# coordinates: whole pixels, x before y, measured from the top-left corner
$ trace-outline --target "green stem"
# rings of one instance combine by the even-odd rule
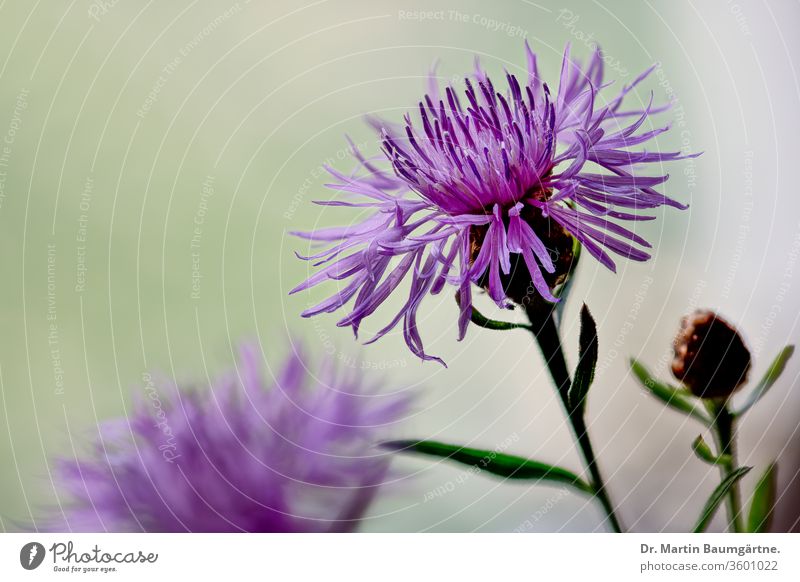
[[[720,456],[727,455],[727,462],[720,465],[720,472],[723,479],[737,468],[736,447],[735,418],[729,409],[726,402],[712,404],[710,408],[713,417],[715,438]],[[729,524],[729,529],[734,532],[739,533],[744,531],[743,519],[741,507],[739,485],[737,481],[729,490],[727,501]]]
[[[532,332],[545,359],[548,369],[557,389],[575,437],[581,451],[584,462],[590,474],[592,484],[596,491],[596,496],[602,504],[612,529],[616,532],[622,532],[622,526],[616,515],[601,474],[599,468],[582,412],[576,411],[572,413],[568,401],[568,393],[571,381],[562,347],[558,330],[554,319],[552,310],[541,311],[533,309],[528,309],[528,316],[532,325]]]

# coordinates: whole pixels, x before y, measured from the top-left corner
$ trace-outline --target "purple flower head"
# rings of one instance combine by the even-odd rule
[[[668,176],[642,174],[651,165],[684,158],[681,152],[664,153],[636,148],[668,130],[668,126],[653,128],[648,122],[651,115],[669,108],[649,103],[645,108],[623,109],[624,97],[654,70],[653,66],[605,102],[598,95],[604,87],[602,54],[596,50],[584,68],[571,58],[568,46],[564,54],[558,90],[555,96],[541,79],[534,54],[527,45],[527,75],[521,79],[507,72],[504,92],[498,91],[478,63],[461,96],[450,85],[441,93],[435,78],[414,116],[406,114],[404,128],[373,120],[381,132],[385,160],[367,159],[353,147],[359,166],[351,176],[328,169],[337,181],[327,186],[346,193],[348,198],[322,204],[372,210],[361,224],[296,234],[326,247],[308,258],[320,269],[291,292],[304,290],[328,280],[343,281],[336,294],[302,313],[306,317],[337,310],[354,299],[352,311],[337,324],[357,331],[362,320],[373,313],[406,277],[411,279],[408,298],[398,314],[369,341],[375,341],[403,322],[404,339],[414,354],[425,360],[442,360],[426,354],[417,326],[417,311],[425,295],[439,293],[447,285],[455,286],[460,307],[459,339],[463,339],[472,313],[472,283],[482,286],[498,306],[507,307],[511,301],[519,301],[515,271],[523,273],[526,284],[548,302],[557,302],[553,289],[563,271],[563,258],[569,267],[573,238],[606,267],[616,270],[612,254],[639,261],[648,260],[648,242],[618,222],[654,219],[640,211],[665,205],[687,208],[655,190]]]
[[[388,473],[389,455],[373,445],[386,436],[387,425],[397,421],[407,412],[408,398],[397,394],[380,394],[376,385],[367,386],[355,368],[338,369],[331,359],[317,365],[295,352],[271,381],[261,373],[261,352],[253,344],[241,347],[237,369],[217,379],[208,391],[191,391],[148,379],[131,416],[102,424],[89,456],[60,460],[55,467],[56,482],[68,498],[63,504],[63,522],[50,529],[78,531],[219,532],[311,532],[350,531],[356,527]]]

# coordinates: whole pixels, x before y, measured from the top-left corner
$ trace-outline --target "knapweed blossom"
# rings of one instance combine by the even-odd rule
[[[472,313],[472,283],[482,286],[499,307],[521,302],[528,287],[550,303],[558,300],[552,292],[570,265],[573,236],[590,254],[614,272],[613,254],[639,261],[648,260],[648,242],[619,222],[654,219],[640,211],[665,205],[686,208],[654,189],[669,178],[661,172],[661,163],[685,157],[679,152],[660,152],[637,148],[667,130],[669,126],[652,127],[650,116],[669,107],[648,105],[623,108],[625,97],[654,70],[653,66],[607,101],[600,100],[600,91],[604,89],[602,53],[595,51],[584,68],[570,57],[569,46],[564,53],[558,89],[554,96],[539,74],[536,56],[527,45],[527,74],[521,79],[507,72],[505,92],[499,92],[478,63],[461,97],[452,85],[441,93],[435,78],[414,115],[406,114],[403,128],[374,120],[381,133],[384,158],[366,158],[354,148],[360,166],[349,176],[329,168],[337,182],[327,185],[346,194],[346,198],[321,204],[372,210],[364,222],[340,228],[324,228],[298,235],[327,247],[308,258],[320,269],[291,292],[301,291],[328,280],[342,281],[336,294],[302,314],[308,316],[340,309],[353,298],[353,310],[337,324],[358,330],[361,322],[378,308],[406,277],[411,279],[408,299],[394,318],[369,341],[376,341],[403,321],[404,339],[414,354],[425,360],[436,359],[425,352],[416,321],[418,308],[426,295],[439,293],[447,284],[456,287],[459,307],[458,338],[463,339]],[[642,172],[650,165],[658,170],[654,176]]]
[[[309,532],[350,531],[356,527],[387,475],[390,454],[375,446],[407,411],[408,398],[398,393],[381,395],[376,385],[367,385],[357,369],[337,367],[332,359],[316,363],[295,352],[271,381],[262,373],[261,352],[252,344],[240,348],[238,368],[217,379],[209,391],[192,390],[150,381],[130,416],[103,423],[88,455],[59,459],[54,472],[64,514],[48,529],[76,531],[146,532]]]

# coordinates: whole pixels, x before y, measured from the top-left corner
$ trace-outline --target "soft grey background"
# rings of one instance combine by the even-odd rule
[[[327,160],[347,171],[345,132],[372,151],[376,141],[360,118],[370,112],[396,119],[423,94],[427,70],[438,58],[441,77],[464,76],[476,54],[495,75],[524,66],[523,37],[540,54],[540,67],[556,86],[563,46],[572,40],[573,54],[586,57],[590,34],[621,66],[608,77],[626,83],[656,60],[661,69],[631,97],[635,100],[678,98],[673,130],[658,145],[706,152],[699,160],[672,164],[666,193],[692,205],[686,213],[668,209],[642,230],[654,243],[654,259],[645,265],[621,262],[616,276],[584,260],[564,327],[573,360],[579,301],[588,302],[600,325],[601,370],[589,404],[591,430],[623,520],[637,530],[682,530],[690,526],[717,479],[717,473],[693,458],[688,445],[701,429],[647,398],[627,373],[627,357],[636,355],[664,376],[670,344],[680,316],[695,306],[713,306],[743,327],[755,352],[755,377],[780,348],[798,338],[800,215],[795,176],[800,145],[796,30],[800,9],[795,2],[439,2],[108,2],[9,1],[0,3],[0,131],[7,147],[0,202],[3,278],[0,295],[0,530],[14,530],[57,502],[45,461],[82,443],[99,419],[122,413],[145,370],[162,370],[181,379],[197,379],[231,364],[231,346],[244,337],[260,337],[272,366],[288,351],[287,336],[302,338],[312,349],[352,356],[370,365],[389,367],[388,381],[420,391],[418,410],[398,432],[505,450],[576,468],[579,463],[540,358],[526,335],[472,329],[464,343],[455,343],[455,306],[448,296],[426,302],[420,325],[430,351],[446,358],[450,369],[415,361],[396,334],[362,350],[331,316],[302,321],[297,314],[327,289],[287,298],[286,291],[305,277],[307,266],[292,255],[303,247],[287,231],[348,222],[355,215],[310,204],[329,196],[319,166]],[[428,460],[402,459],[396,466],[412,475],[389,488],[364,525],[368,531],[589,530],[599,529],[600,513],[590,501],[555,488],[503,483]],[[741,459],[760,468],[777,456],[784,490],[796,471],[799,360],[794,360],[783,380],[742,425]],[[212,177],[215,194],[207,199],[199,256],[199,299],[192,294],[191,224],[200,209],[203,183]],[[403,301],[399,295],[362,332],[376,331]],[[80,245],[85,245],[86,284],[76,290]],[[413,20],[409,11],[439,11],[435,21]],[[52,349],[58,348],[64,389],[58,387]],[[56,314],[55,344],[48,343],[49,314]],[[48,305],[48,256],[55,276]],[[446,492],[426,503],[426,493]],[[86,245],[76,239],[85,225]]]

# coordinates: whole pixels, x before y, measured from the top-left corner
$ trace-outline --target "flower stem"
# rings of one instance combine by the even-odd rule
[[[555,384],[570,423],[573,433],[581,451],[584,462],[590,474],[592,485],[607,515],[607,519],[615,532],[622,532],[622,526],[616,515],[597,463],[583,413],[577,409],[573,411],[569,405],[568,394],[571,380],[552,309],[541,310],[531,308],[526,311],[532,326],[532,332],[544,357],[551,376]]]
[[[720,466],[721,477],[724,478],[737,469],[736,448],[735,418],[729,409],[726,402],[710,405],[714,426],[715,439],[718,447],[719,455],[727,455],[728,461]],[[737,481],[730,489],[728,493],[727,503],[729,523],[729,531],[740,533],[744,531],[742,512],[741,507],[739,485]]]

